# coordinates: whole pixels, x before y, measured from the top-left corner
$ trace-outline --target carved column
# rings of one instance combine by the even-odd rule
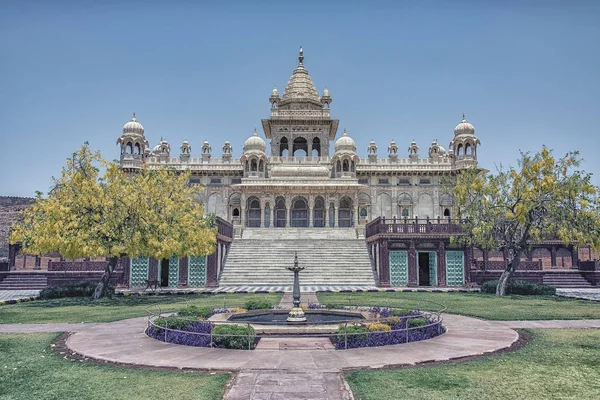
[[[331,227],[330,226],[330,218],[329,211],[330,209],[328,201],[325,208],[324,225],[327,228]]]
[[[555,246],[552,246],[551,249],[551,268],[553,268],[557,267],[557,251]]]
[[[380,286],[385,287],[390,287],[389,261],[389,257],[388,242],[387,240],[381,240],[379,247],[379,265],[380,263],[379,274]]]
[[[291,200],[287,199],[286,200],[286,220],[285,227],[289,227],[292,225],[291,222]]]
[[[354,217],[354,226],[357,227],[359,226],[359,215],[360,211],[359,206],[357,201],[357,204],[355,208]]]
[[[437,256],[438,264],[437,266],[438,270],[438,287],[446,287],[446,260],[445,243],[441,240],[438,245],[438,252]]]
[[[271,207],[270,210],[270,218],[269,227],[271,228],[275,227],[274,211],[274,207]]]
[[[314,221],[313,208],[311,205],[308,209],[309,215],[309,226],[310,228],[314,227]]]
[[[575,246],[570,244],[569,249],[571,253],[571,260],[572,268],[578,269],[578,258],[579,260],[578,253],[578,248]]]
[[[339,227],[338,214],[338,209],[340,209],[336,206],[335,208],[334,206],[334,227],[337,228]]]
[[[408,257],[408,286],[418,286],[418,272],[417,257],[417,253],[415,245],[415,242],[411,240],[409,244]]]
[[[265,227],[265,220],[266,212],[264,205],[261,205],[261,208],[260,213],[261,211],[260,218],[260,227],[263,228]]]
[[[246,206],[245,204],[241,204],[240,207],[241,211],[240,216],[240,221],[242,228],[245,228],[246,226],[246,217],[247,211]]]

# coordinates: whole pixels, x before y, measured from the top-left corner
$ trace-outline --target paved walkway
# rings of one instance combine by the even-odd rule
[[[11,300],[19,299],[29,297],[34,297],[39,295],[40,290],[0,290],[0,301]]]
[[[589,300],[596,301],[600,301],[600,288],[580,289],[557,288],[557,295],[559,296],[576,298]]]

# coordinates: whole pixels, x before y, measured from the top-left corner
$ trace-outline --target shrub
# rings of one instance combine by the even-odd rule
[[[556,288],[550,285],[538,284],[526,281],[516,280],[511,280],[507,283],[506,290],[506,294],[529,295],[556,295]],[[484,282],[481,287],[481,293],[495,294],[498,281],[496,280]]]
[[[167,327],[169,329],[180,330],[189,327],[194,321],[177,316],[171,316],[167,317],[160,317],[156,318],[153,322],[158,329]]]
[[[243,350],[254,349],[256,342],[255,331],[251,326],[243,325],[223,324],[214,327],[212,332],[213,334],[213,341],[216,347],[223,347],[229,349],[238,349]],[[217,336],[219,335],[242,335],[240,336]]]
[[[395,316],[403,316],[410,315],[412,312],[412,310],[406,309],[393,309],[392,311],[392,315]]]
[[[346,326],[340,325],[338,329],[338,333],[337,337],[339,341],[344,341],[347,334],[348,336],[348,340],[359,340],[357,339],[363,340],[367,338],[367,333],[368,331],[365,325],[354,324],[352,325],[348,325]],[[364,334],[359,333],[365,333]]]
[[[53,287],[49,287],[41,290],[39,295],[41,299],[51,299],[69,297],[88,297],[92,295],[97,285],[89,282],[81,282],[83,283],[69,284]],[[114,294],[114,286],[110,286],[107,288],[109,297]]]
[[[200,307],[193,305],[192,306],[188,306],[180,310],[178,313],[179,316],[185,316],[198,317],[207,318],[213,315],[213,311],[211,308],[207,307]]]
[[[391,329],[390,325],[388,325],[384,323],[368,323],[366,326],[368,331],[371,332],[381,332],[390,331]]]
[[[247,311],[247,309],[238,307],[234,308],[233,309],[232,307],[231,312],[236,313],[248,312]]]
[[[251,299],[253,300],[248,300],[245,304],[245,308],[248,310],[255,310],[268,309],[272,308],[272,304],[269,300],[263,299]]]
[[[412,328],[421,327],[429,324],[426,318],[422,317],[417,317],[419,318],[409,318],[407,324],[408,324],[408,328]]]
[[[390,317],[383,319],[380,321],[391,326],[395,325],[400,324],[401,320],[400,317],[397,317],[393,316],[395,317]]]

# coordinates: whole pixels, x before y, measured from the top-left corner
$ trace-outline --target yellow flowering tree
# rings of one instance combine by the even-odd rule
[[[459,240],[466,244],[483,248],[503,251],[507,258],[507,266],[500,277],[496,293],[499,297],[504,295],[507,283],[519,265],[521,255],[531,251],[531,245],[547,239],[561,239],[564,243],[591,244],[596,248],[600,243],[600,205],[598,201],[598,188],[591,183],[591,174],[579,170],[581,160],[577,152],[571,152],[560,158],[556,158],[545,146],[538,154],[522,153],[517,168],[500,169],[496,174],[485,174],[476,169],[462,170],[452,186],[460,218],[465,218],[464,235]]]
[[[55,179],[53,187],[45,198],[39,192],[34,205],[24,211],[22,220],[14,226],[10,238],[11,243],[21,242],[24,251],[31,254],[41,254],[57,251],[67,259],[87,257],[106,257],[109,261],[92,297],[96,299],[104,296],[112,273],[120,257],[134,257],[142,255],[158,259],[167,258],[173,255],[184,256],[190,255],[201,256],[213,252],[216,241],[216,230],[212,228],[212,220],[203,216],[202,206],[197,202],[198,194],[195,185],[188,185],[189,173],[178,174],[168,169],[146,169],[128,175],[115,162],[106,162],[98,152],[93,152],[86,143],[67,162],[60,177]]]

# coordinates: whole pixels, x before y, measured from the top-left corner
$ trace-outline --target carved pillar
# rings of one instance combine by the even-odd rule
[[[246,219],[247,209],[245,204],[241,204],[240,207],[241,211],[240,216],[240,223],[243,229],[244,228],[246,227]]]
[[[355,208],[354,217],[354,226],[357,227],[359,226],[359,215],[360,211],[359,206],[357,201],[357,204]]]
[[[275,227],[274,211],[274,207],[271,207],[270,210],[270,218],[269,227],[271,228]]]
[[[309,226],[310,228],[314,227],[314,222],[313,207],[309,207],[308,209],[309,215]]]
[[[291,199],[287,198],[286,199],[286,220],[285,227],[290,227],[291,225],[291,208],[292,204],[291,203]]]
[[[572,268],[578,269],[578,258],[579,260],[578,253],[578,248],[575,246],[570,244],[569,249],[571,253],[571,260]]]
[[[441,240],[438,245],[437,255],[438,265],[437,264],[438,272],[438,287],[446,287],[446,260],[445,243]]]
[[[206,263],[206,282],[205,287],[218,287],[218,279],[217,258],[218,256],[216,251],[211,254],[207,256]]]
[[[330,221],[330,217],[329,213],[330,209],[329,203],[327,203],[325,208],[324,225],[325,227],[329,228],[331,225]]]
[[[334,227],[337,228],[339,227],[338,214],[338,207],[334,207]]]
[[[179,280],[178,284],[181,286],[187,286],[188,282],[188,257],[183,257],[179,258]]]
[[[489,249],[485,248],[483,250],[483,256],[484,270],[487,270],[489,267]]]
[[[551,268],[553,268],[557,267],[557,251],[555,246],[552,246],[551,249]]]
[[[265,216],[266,214],[264,206],[262,206],[260,212],[261,210],[260,221],[260,227],[263,228],[265,227]]]
[[[409,244],[408,257],[408,286],[418,286],[418,272],[417,257],[417,253],[415,245],[415,242],[411,240]]]
[[[390,287],[389,261],[389,257],[388,242],[387,240],[382,240],[379,245],[379,265],[380,263],[379,274],[380,286],[385,287]]]

